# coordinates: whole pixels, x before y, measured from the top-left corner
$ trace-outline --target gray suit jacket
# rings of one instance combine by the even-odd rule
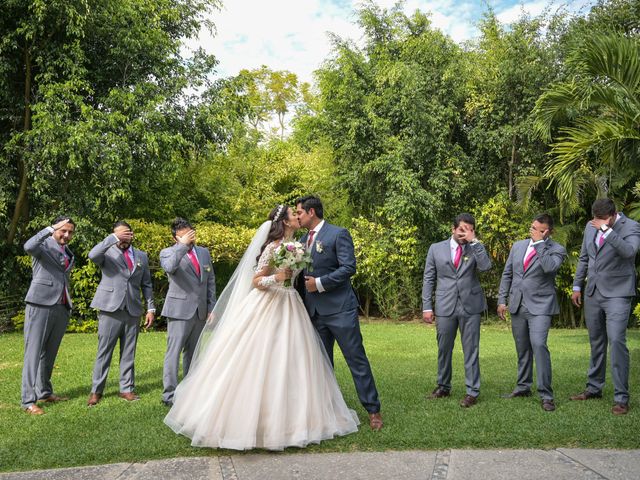
[[[60,246],[51,236],[54,230],[50,227],[46,227],[28,240],[24,246],[25,251],[32,257],[32,278],[30,287],[25,298],[26,302],[36,305],[51,306],[59,302],[65,289],[69,293],[69,276],[74,264],[74,255],[67,246],[64,250],[69,258],[69,265],[65,270],[65,260]],[[70,296],[68,296],[70,306],[72,306]]]
[[[160,256],[160,264],[167,274],[169,279],[169,287],[162,312],[162,316],[175,319],[188,320],[192,318],[197,311],[199,320],[205,320],[214,307],[216,302],[215,275],[211,259],[210,253],[205,247],[193,246],[200,265],[201,275],[197,276],[195,268],[188,256],[189,246],[177,243],[172,246],[161,251]]]
[[[597,287],[603,297],[634,297],[636,293],[636,282],[635,257],[640,245],[640,225],[622,214],[606,238],[602,247],[598,249],[595,243],[597,231],[589,222],[585,227],[582,245],[573,285],[584,290],[585,278],[587,282],[586,289],[586,295],[592,295]]]
[[[499,289],[498,304],[507,305],[507,295],[509,299],[509,310],[512,314],[516,314],[523,300],[529,312],[534,315],[554,315],[559,313],[559,306],[556,293],[555,284],[556,274],[567,255],[566,248],[549,238],[544,242],[534,245],[536,252],[525,273],[523,262],[530,240],[526,239],[514,243],[504,268]]]
[[[311,317],[317,313],[322,316],[326,316],[348,311],[357,308],[359,304],[352,287],[350,279],[356,272],[356,262],[353,241],[348,230],[325,222],[311,246],[311,251],[313,271],[310,275],[319,278],[325,292],[306,292],[304,296],[304,303]],[[306,244],[308,233],[301,238],[301,243]]]
[[[147,309],[153,309],[154,305],[150,270],[147,254],[140,250],[134,248],[134,269],[130,272],[125,259],[122,250],[117,247],[118,238],[111,234],[91,249],[88,256],[93,262],[101,268],[102,277],[90,306],[106,312],[113,312],[125,307],[131,316],[137,316],[142,315],[144,311],[141,299],[141,290],[147,304]]]
[[[423,310],[433,310],[436,316],[449,316],[453,314],[458,296],[460,297],[465,311],[470,314],[479,314],[487,308],[485,296],[479,281],[478,272],[486,271],[491,268],[492,263],[483,245],[479,242],[474,245],[468,244],[464,245],[461,261],[459,268],[455,269],[451,257],[449,239],[431,245],[428,252],[424,272],[422,297],[423,303]],[[433,306],[433,297],[435,287],[435,310]]]

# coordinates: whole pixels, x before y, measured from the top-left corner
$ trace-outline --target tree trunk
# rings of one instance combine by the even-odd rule
[[[6,239],[7,244],[13,243],[17,230],[20,219],[24,213],[27,201],[27,190],[28,176],[27,167],[23,156],[18,161],[18,173],[20,181],[19,190],[11,222]],[[25,76],[24,99],[24,120],[23,129],[25,132],[31,129],[31,100],[30,102],[32,77],[31,58],[29,47],[25,47]]]
[[[514,199],[513,198],[514,183],[513,180],[513,168],[515,163],[516,153],[516,135],[514,132],[512,140],[512,148],[511,157],[508,163],[508,195],[510,200]]]

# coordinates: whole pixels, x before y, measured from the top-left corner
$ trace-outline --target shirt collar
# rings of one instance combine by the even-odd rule
[[[454,240],[453,236],[451,237],[450,238],[450,243],[449,241],[450,249],[452,250],[456,250],[459,244]]]
[[[320,220],[322,221],[319,223],[312,229],[311,230],[315,231],[315,235],[317,235],[320,230],[323,226],[325,222],[324,220]]]

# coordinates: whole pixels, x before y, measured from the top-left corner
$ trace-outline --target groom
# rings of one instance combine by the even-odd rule
[[[323,207],[320,199],[314,196],[306,196],[296,200],[296,211],[300,226],[310,231],[300,239],[311,252],[313,264],[313,277],[305,270],[304,285],[304,301],[312,322],[319,334],[332,364],[334,343],[336,340],[351,371],[360,401],[369,414],[370,427],[378,432],[383,426],[378,395],[370,365],[362,341],[358,316],[358,303],[349,278],[356,273],[356,262],[352,238],[347,230],[327,223],[323,219]]]

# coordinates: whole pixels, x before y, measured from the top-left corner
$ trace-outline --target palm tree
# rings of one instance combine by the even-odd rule
[[[559,123],[563,123],[550,146],[552,159],[545,168],[544,177],[551,182],[563,213],[570,213],[580,207],[583,191],[588,188],[596,190],[598,196],[610,195],[628,201],[628,193],[639,192],[640,168],[640,43],[638,39],[616,34],[598,34],[590,38],[575,51],[571,60],[576,72],[570,81],[554,84],[538,99],[534,112],[536,133],[546,141],[552,141],[552,128]]]

